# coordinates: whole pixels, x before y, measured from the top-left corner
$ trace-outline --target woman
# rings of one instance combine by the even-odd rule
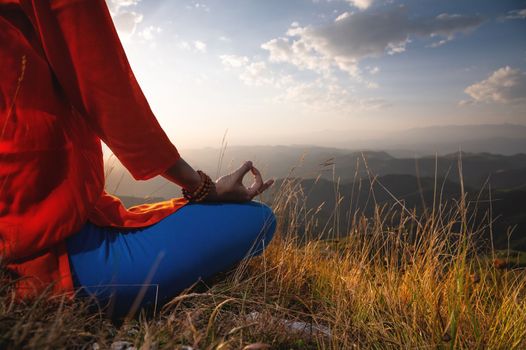
[[[125,314],[132,305],[152,303],[158,296],[162,301],[172,297],[201,278],[207,278],[231,266],[246,256],[260,253],[269,242],[275,230],[275,218],[267,206],[250,200],[271,186],[272,181],[263,182],[259,171],[249,162],[245,162],[237,171],[214,182],[205,173],[196,171],[184,161],[157,122],[133,75],[104,0],[0,0],[0,253],[3,265],[20,276],[17,291],[21,297],[30,297],[50,288],[55,293],[73,292],[76,288],[105,302],[113,295],[117,314]],[[164,202],[125,209],[119,199],[105,193],[101,140],[105,142],[136,179],[144,180],[161,175],[183,188],[184,197]],[[242,179],[249,171],[255,176],[255,182],[249,189],[243,186]]]

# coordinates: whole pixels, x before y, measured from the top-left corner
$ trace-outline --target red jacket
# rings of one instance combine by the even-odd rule
[[[100,226],[139,227],[154,224],[184,205],[186,201],[180,198],[152,205],[141,205],[126,210],[119,199],[105,193],[101,140],[105,142],[136,179],[145,180],[161,174],[179,158],[178,152],[159,125],[133,75],[104,0],[0,0],[0,256],[5,266],[23,277],[17,290],[21,296],[35,295],[51,284],[55,293],[72,291],[72,282],[64,240],[80,229],[87,219]]]

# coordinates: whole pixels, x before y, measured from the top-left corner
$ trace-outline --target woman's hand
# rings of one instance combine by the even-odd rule
[[[232,202],[243,202],[252,200],[257,195],[263,192],[273,184],[274,180],[263,182],[262,177],[258,169],[254,167],[251,161],[246,161],[239,169],[228,175],[223,176],[215,181],[215,189],[209,193],[205,200],[217,202],[221,201]],[[201,177],[187,162],[180,158],[175,164],[162,174],[165,178],[192,192],[196,190],[201,183]],[[243,179],[250,170],[254,176],[255,180],[251,187],[246,188],[243,184]]]
[[[230,174],[220,177],[215,183],[215,191],[210,193],[207,197],[205,201],[216,201],[239,202],[251,201],[256,195],[260,194],[270,187],[274,182],[274,180],[263,181],[261,174],[258,169],[254,167],[251,161],[246,161],[240,168]],[[243,179],[250,170],[255,178],[253,184],[248,188],[243,185]]]

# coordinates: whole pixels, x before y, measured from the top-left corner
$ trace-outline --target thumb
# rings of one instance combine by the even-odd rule
[[[236,181],[241,182],[245,175],[252,169],[253,165],[251,161],[245,161],[233,174]]]

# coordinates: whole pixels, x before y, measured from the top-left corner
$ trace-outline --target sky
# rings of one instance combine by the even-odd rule
[[[437,125],[512,123],[526,125],[526,1],[509,0],[242,0],[106,0],[134,72],[159,122],[178,148],[218,147],[224,136],[230,145],[306,143],[317,144],[313,136],[320,131],[349,131],[349,137],[371,135],[410,128]]]

